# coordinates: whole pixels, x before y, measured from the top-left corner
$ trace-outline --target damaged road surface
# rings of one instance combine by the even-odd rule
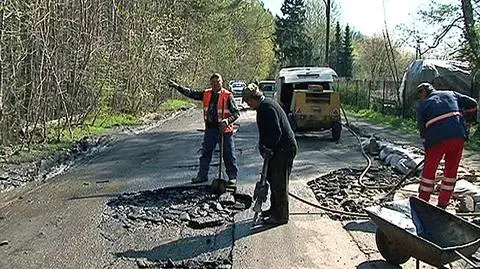
[[[293,268],[394,268],[382,261],[375,246],[371,222],[341,222],[306,204],[290,199],[290,220],[288,224],[276,227],[252,227],[251,197],[263,162],[257,151],[257,133],[254,110],[242,112],[235,138],[237,162],[239,166],[238,189],[234,201],[221,201],[210,193],[210,187],[203,185],[193,185],[189,182],[197,173],[199,152],[203,137],[202,111],[197,109],[183,112],[160,126],[116,140],[105,150],[79,163],[61,175],[40,184],[31,184],[0,194],[0,268]],[[323,195],[331,196],[324,204],[355,211],[368,202],[368,198],[357,191],[363,202],[344,202],[344,193],[322,186],[332,178],[319,176],[341,169],[341,173],[351,173],[354,178],[365,164],[355,138],[346,131],[337,145],[331,141],[329,132],[297,134],[299,152],[295,160],[290,185],[290,192],[311,202],[318,203],[317,198]],[[218,154],[214,153],[209,179],[217,178]]]

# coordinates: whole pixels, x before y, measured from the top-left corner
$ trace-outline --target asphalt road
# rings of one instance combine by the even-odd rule
[[[0,195],[0,242],[5,242],[0,248],[0,268],[138,268],[138,257],[149,260],[166,259],[164,252],[173,248],[177,250],[168,255],[182,255],[184,259],[209,253],[199,241],[189,239],[184,230],[160,230],[148,227],[131,231],[116,227],[108,222],[107,203],[122,194],[190,184],[190,179],[196,175],[203,128],[201,109],[187,111],[157,127],[135,135],[121,136],[112,143],[108,149],[74,167],[65,173],[44,183],[31,184]],[[272,240],[279,234],[279,239],[293,242],[291,247],[283,248],[282,265],[289,267],[295,266],[297,260],[305,268],[352,268],[379,254],[374,249],[372,231],[354,230],[354,235],[343,228],[341,223],[319,217],[315,219],[299,217],[294,222],[274,232],[256,233],[244,232],[242,224],[252,211],[248,210],[236,217],[236,227],[205,230],[205,235],[195,235],[198,240],[214,235],[215,243],[211,250],[233,256],[234,268],[271,268],[276,263],[256,261],[252,263],[251,255],[267,255],[250,246],[255,245],[264,250],[279,240]],[[329,132],[302,134],[297,135],[299,151],[294,163],[290,188],[298,194],[311,198],[311,193],[305,190],[305,182],[333,170],[346,167],[361,167],[366,164],[358,148],[357,140],[344,129],[340,144],[333,143]],[[262,165],[257,149],[257,130],[254,111],[242,112],[235,140],[239,171],[238,182],[239,188],[247,192],[252,191]],[[217,177],[218,157],[215,153],[209,179]],[[313,210],[294,203],[292,209],[304,212]],[[365,266],[357,268],[392,268],[376,261],[373,267]],[[324,259],[318,257],[320,251],[327,255]],[[338,263],[343,258],[349,262]],[[308,254],[304,253],[307,242]]]

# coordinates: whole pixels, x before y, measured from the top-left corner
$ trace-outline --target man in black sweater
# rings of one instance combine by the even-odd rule
[[[204,139],[202,145],[202,154],[200,158],[200,166],[198,174],[192,181],[192,183],[208,182],[208,173],[212,155],[217,143],[220,143],[219,138],[221,133],[224,139],[223,152],[223,159],[225,163],[226,171],[229,178],[228,185],[235,185],[237,177],[238,169],[236,162],[233,134],[233,122],[238,119],[240,113],[234,101],[232,93],[222,87],[223,80],[220,74],[216,73],[210,77],[210,83],[211,87],[203,90],[193,90],[180,85],[170,79],[169,86],[176,89],[184,95],[195,100],[201,100],[203,104],[203,108],[205,127]]]
[[[271,206],[269,210],[262,212],[262,217],[266,218],[264,222],[267,224],[279,225],[288,223],[289,218],[288,187],[292,166],[297,150],[297,144],[294,133],[290,125],[285,113],[278,103],[272,99],[264,97],[257,85],[252,83],[245,87],[242,94],[243,99],[249,106],[257,111],[257,122],[259,134],[259,149],[261,154],[264,159],[269,158],[269,165],[267,175],[267,179],[270,184],[270,189],[271,193],[270,200]]]

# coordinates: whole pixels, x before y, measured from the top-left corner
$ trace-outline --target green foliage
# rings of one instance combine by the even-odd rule
[[[281,11],[283,15],[282,17],[277,16],[276,21],[276,32],[275,36],[277,45],[278,45],[277,56],[282,66],[304,66],[311,65],[313,60],[312,50],[313,48],[312,42],[306,31],[305,24],[306,20],[304,0],[285,0],[282,5]]]
[[[192,102],[188,100],[182,99],[170,99],[168,100],[167,100],[160,105],[160,109],[162,110],[169,111],[175,111],[181,109],[181,108],[192,104]]]
[[[352,77],[353,65],[353,55],[352,38],[350,30],[350,27],[347,25],[345,28],[343,40],[341,48],[340,56],[339,71],[338,69],[339,75],[339,76],[346,77]]]
[[[49,131],[50,135],[47,139],[48,142],[53,144],[64,143],[73,140],[73,141],[78,140],[86,136],[97,136],[105,133],[111,128],[121,126],[130,126],[138,124],[137,118],[130,114],[116,114],[114,115],[105,114],[89,119],[85,121],[85,124],[79,125],[71,128],[71,130],[65,130],[56,126],[50,126]]]
[[[334,38],[331,43],[330,50],[330,58],[329,63],[332,68],[338,72],[340,71],[342,64],[341,62],[342,58],[342,32],[341,27],[339,22],[337,21],[335,28]]]
[[[305,27],[306,33],[312,45],[312,56],[311,64],[317,66],[322,66],[331,63],[330,59],[331,51],[329,54],[329,59],[325,59],[326,33],[326,2],[317,0],[304,0],[306,13]],[[333,29],[336,19],[341,16],[341,12],[339,4],[336,0],[330,3],[330,15],[331,23],[330,28]],[[333,38],[333,30],[331,30],[329,39],[330,45]]]
[[[388,62],[387,50],[385,44],[385,39],[381,36],[375,35],[371,37],[364,36],[356,40],[353,45],[355,57],[353,75],[355,79],[380,80],[389,80],[393,81],[395,77],[401,78],[405,69],[414,58],[413,53],[406,52],[401,49],[401,43],[392,39],[393,47],[393,55],[397,68],[395,76],[391,73],[393,69]]]
[[[263,7],[261,0],[242,1],[236,0],[162,0],[120,1],[113,6],[110,0],[99,0],[87,5],[74,1],[66,5],[63,1],[16,1],[0,3],[0,10],[6,10],[0,42],[0,68],[4,79],[0,85],[0,144],[20,143],[19,131],[27,126],[34,128],[57,122],[54,139],[77,136],[74,126],[87,126],[86,120],[92,120],[95,124],[105,117],[121,114],[139,115],[157,110],[162,102],[172,97],[171,89],[167,88],[166,81],[172,78],[191,87],[205,87],[212,72],[220,72],[226,79],[261,80],[269,77],[275,68],[274,44],[272,38],[275,31],[274,16]]]
[[[375,124],[379,124],[397,129],[397,130],[401,130],[411,134],[417,134],[418,136],[418,131],[417,126],[415,121],[411,119],[404,119],[400,117],[392,115],[385,115],[379,112],[368,109],[359,109],[355,107],[351,106],[345,106],[344,109],[350,114],[367,120]]]
[[[452,60],[458,60],[468,62],[473,69],[480,64],[480,53],[479,36],[475,28],[480,17],[478,11],[478,1],[474,0],[459,0],[451,1],[429,0],[428,6],[424,6],[414,16],[411,23],[407,24],[403,24],[398,27],[401,33],[401,37],[407,45],[416,50],[416,58],[436,58]]]
[[[407,119],[392,115],[386,115],[379,112],[367,109],[360,109],[354,106],[344,105],[343,107],[347,115],[352,115],[366,120],[374,124],[385,126],[392,128],[396,130],[400,130],[406,133],[415,135],[419,135],[417,125],[415,120],[411,119]],[[478,129],[478,125],[471,127],[470,133],[472,134],[469,139],[466,143],[466,148],[470,150],[476,151],[480,151],[480,136],[473,135]]]
[[[353,77],[353,61],[354,63],[353,54],[353,48],[352,33],[349,26],[347,25],[344,32],[342,33],[341,27],[339,22],[336,23],[334,38],[331,44],[330,65],[337,73],[341,77]]]

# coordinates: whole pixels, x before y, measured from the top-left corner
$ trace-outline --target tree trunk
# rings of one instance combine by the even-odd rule
[[[461,0],[462,4],[463,17],[465,26],[464,30],[465,36],[468,41],[470,53],[472,54],[472,59],[476,69],[480,67],[480,60],[479,56],[480,48],[478,36],[477,32],[475,30],[475,23],[473,13],[473,9],[472,5],[471,0]]]

